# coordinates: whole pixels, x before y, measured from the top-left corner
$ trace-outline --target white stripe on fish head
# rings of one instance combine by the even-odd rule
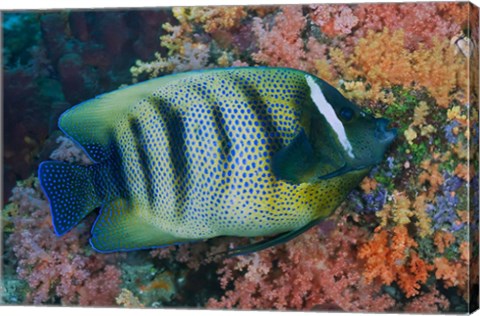
[[[320,88],[310,76],[306,75],[306,81],[310,88],[311,93],[311,97],[316,106],[320,112],[325,118],[335,132],[341,144],[351,158],[355,158],[353,153],[353,149],[349,141],[342,123],[337,116],[331,104],[329,104]]]

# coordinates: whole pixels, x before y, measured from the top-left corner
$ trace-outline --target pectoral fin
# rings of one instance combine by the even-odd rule
[[[304,130],[302,130],[293,140],[290,144],[282,149],[273,156],[272,161],[272,170],[277,178],[292,183],[299,183],[306,182],[310,177],[316,163],[313,150]]]
[[[340,155],[336,153],[334,147],[330,146],[328,141],[324,142],[325,146],[319,146],[317,141],[314,147],[309,138],[303,129],[292,141],[289,145],[283,148],[274,155],[272,159],[272,171],[278,179],[283,180],[292,184],[309,183],[331,178],[345,173],[348,169],[346,162]]]

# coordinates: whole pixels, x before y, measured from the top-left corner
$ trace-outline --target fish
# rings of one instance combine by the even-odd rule
[[[58,128],[83,149],[94,164],[85,166],[56,161],[43,161],[39,166],[38,175],[41,186],[49,202],[54,232],[60,237],[77,225],[90,213],[101,208],[91,230],[90,244],[96,251],[104,253],[148,249],[205,240],[219,236],[268,237],[260,242],[231,250],[233,255],[258,251],[292,239],[330,215],[376,164],[381,163],[387,149],[398,134],[386,118],[375,118],[344,97],[341,93],[322,79],[303,71],[287,68],[263,67],[240,67],[203,70],[166,75],[98,96],[68,109],[59,117]]]

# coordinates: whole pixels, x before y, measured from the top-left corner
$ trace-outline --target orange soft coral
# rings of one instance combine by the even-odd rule
[[[446,108],[454,96],[462,99],[467,87],[467,59],[462,55],[455,54],[455,48],[446,40],[433,40],[431,49],[421,45],[412,52],[405,48],[405,40],[406,36],[403,30],[392,31],[385,29],[381,32],[369,31],[367,35],[359,40],[352,55],[350,64],[356,76],[364,78],[371,86],[373,95],[379,95],[382,88],[390,87],[396,85],[425,87],[436,100],[439,106]]]
[[[468,300],[468,295],[470,278],[469,273],[470,260],[469,243],[470,242],[464,241],[459,244],[459,250],[460,256],[456,259],[449,259],[445,257],[440,257],[434,258],[433,262],[435,270],[435,275],[438,280],[442,280],[445,288],[452,287],[457,287],[459,294],[464,296],[465,299]],[[441,255],[445,250],[445,248],[450,246],[455,243],[455,238],[452,234],[445,232],[438,232],[435,237],[434,242]]]
[[[442,254],[445,252],[445,249],[452,245],[455,241],[455,237],[452,233],[444,231],[436,231],[434,235],[434,243],[437,248],[439,253]]]
[[[429,159],[421,162],[421,168],[425,171],[422,171],[418,177],[418,184],[423,185],[428,183],[430,185],[429,190],[429,198],[432,198],[432,196],[438,189],[440,185],[444,182],[444,176],[440,173],[439,168],[439,163],[434,163]]]
[[[191,24],[199,24],[203,26],[204,30],[208,33],[212,33],[218,30],[229,30],[239,26],[241,20],[247,16],[246,9],[240,6],[219,6],[213,7],[180,7],[174,8],[174,15],[185,28],[191,28]]]
[[[415,250],[418,246],[416,242],[408,235],[408,231],[404,224],[393,228],[391,232],[382,229],[378,229],[371,240],[362,246],[359,252],[358,257],[365,260],[365,269],[364,276],[369,283],[378,278],[385,284],[390,285],[393,281],[397,281],[400,287],[408,298],[419,294],[420,285],[426,282],[428,274],[432,267],[426,263],[420,258]]]
[[[425,48],[422,44],[419,49],[412,53],[411,59],[415,82],[419,85],[427,88],[428,90],[436,100],[439,106],[447,108],[451,99],[451,94],[458,89],[464,93],[467,91],[468,79],[467,81],[468,66],[467,59],[462,55],[455,54],[455,47],[450,44],[448,40],[443,40],[433,39],[433,48]]]
[[[438,257],[434,259],[435,274],[436,278],[444,281],[445,287],[450,287],[457,286],[461,292],[466,293],[468,288],[468,263],[462,260],[451,260],[451,261],[444,257]]]
[[[382,87],[398,84],[409,84],[413,77],[412,70],[408,53],[404,47],[404,31],[390,32],[387,28],[384,31],[379,33],[369,32],[365,38],[360,39],[355,49],[353,60],[353,64],[356,65],[357,75],[365,78],[373,86],[372,90],[378,90]]]

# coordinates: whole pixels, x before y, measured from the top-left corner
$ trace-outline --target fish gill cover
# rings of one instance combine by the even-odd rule
[[[470,244],[478,239],[478,204],[477,157],[478,129],[477,87],[468,83],[478,81],[478,64],[478,12],[468,3],[405,4],[381,4],[179,8],[143,11],[16,12],[3,14],[4,48],[6,134],[14,136],[5,140],[5,182],[11,187],[17,182],[2,213],[4,238],[2,299],[5,304],[42,304],[122,306],[135,307],[189,306],[213,308],[433,312],[465,312],[475,305],[475,281],[479,279],[475,266],[478,250]],[[59,238],[54,234],[49,206],[36,177],[29,177],[46,158],[84,165],[92,163],[82,150],[55,130],[58,115],[73,105],[125,84],[191,70],[238,66],[287,67],[304,71],[323,79],[371,116],[390,118],[399,135],[381,163],[376,166],[330,217],[289,242],[251,254],[229,258],[216,255],[229,249],[261,241],[263,237],[249,238],[222,237],[158,249],[104,255],[96,252],[87,244],[96,213]]]

